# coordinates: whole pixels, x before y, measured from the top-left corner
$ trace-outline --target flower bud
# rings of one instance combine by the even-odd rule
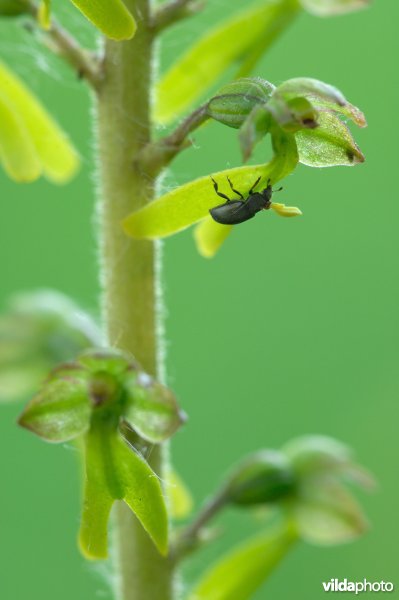
[[[207,112],[210,117],[228,126],[236,129],[240,128],[255,106],[265,104],[269,99],[275,88],[272,84],[267,81],[260,78],[241,78],[225,86],[218,91],[217,95],[210,100],[207,107]]]
[[[349,541],[364,533],[368,526],[366,518],[360,505],[344,485],[348,480],[368,488],[372,479],[363,468],[353,463],[351,450],[345,445],[335,439],[323,436],[307,436],[292,441],[283,450],[289,461],[297,479],[297,487],[295,497],[291,507],[301,537],[311,543],[321,545],[331,545]]]
[[[237,467],[228,481],[226,491],[226,496],[229,502],[237,505],[246,506],[274,502],[284,498],[292,494],[295,488],[295,477],[287,459],[280,452],[269,450],[263,450],[249,457]]]

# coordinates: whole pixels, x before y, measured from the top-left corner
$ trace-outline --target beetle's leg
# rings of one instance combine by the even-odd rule
[[[255,182],[252,187],[249,191],[249,195],[252,195],[254,192],[254,190],[258,184],[261,179],[261,176],[259,176],[257,180]]]
[[[229,202],[230,202],[230,198],[229,198],[224,194],[220,192],[219,191],[217,182],[211,176],[212,183],[213,181],[213,186],[217,195],[221,197]]]
[[[234,189],[233,185],[229,177],[227,175],[228,184],[229,182],[230,187],[234,193],[238,195],[242,200],[245,200],[244,197],[238,190]]]

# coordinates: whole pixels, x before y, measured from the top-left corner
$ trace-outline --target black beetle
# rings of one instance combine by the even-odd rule
[[[257,212],[269,209],[271,205],[271,199],[273,192],[269,179],[266,188],[260,192],[253,192],[262,177],[259,177],[249,191],[247,199],[234,188],[231,180],[227,177],[230,186],[233,192],[239,196],[242,200],[232,200],[219,191],[217,182],[211,177],[216,194],[226,200],[226,202],[213,208],[209,211],[213,219],[220,224],[232,225],[241,223],[254,217]]]

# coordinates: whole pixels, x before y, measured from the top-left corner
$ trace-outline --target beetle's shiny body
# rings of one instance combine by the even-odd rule
[[[267,186],[262,192],[253,192],[260,179],[259,177],[248,193],[248,198],[244,198],[241,193],[234,189],[230,180],[228,179],[232,191],[241,197],[241,200],[232,200],[218,191],[218,184],[212,179],[215,191],[218,195],[226,200],[226,202],[213,208],[209,211],[213,219],[220,224],[233,225],[244,222],[254,217],[259,211],[269,209],[271,204],[271,199],[273,191],[269,181]]]

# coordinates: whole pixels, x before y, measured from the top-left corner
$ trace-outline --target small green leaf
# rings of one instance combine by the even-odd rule
[[[159,479],[141,456],[123,440],[118,432],[101,423],[94,423],[86,438],[86,471],[85,494],[81,528],[79,539],[82,552],[87,558],[98,559],[107,558],[107,523],[113,500],[124,500],[137,517],[162,554],[167,554],[168,525],[166,508]]]
[[[158,99],[155,118],[162,123],[168,123],[186,110],[200,98],[220,77],[232,64],[242,62],[249,56],[253,56],[254,47],[260,56],[288,24],[298,9],[298,4],[296,0],[264,0],[260,5],[252,6],[228,19],[208,32],[184,54],[175,63],[163,77],[158,85],[157,95]],[[260,46],[263,52],[258,52]]]
[[[126,420],[139,435],[146,440],[152,443],[159,443],[167,439],[173,435],[186,419],[185,414],[180,410],[174,395],[168,388],[155,381],[145,373],[133,374],[124,382],[126,388],[129,401],[129,405],[125,414]]]
[[[332,545],[344,543],[355,539],[364,533],[368,528],[368,524],[359,505],[340,483],[334,480],[327,480],[323,482],[319,480],[313,484],[305,484],[295,505],[294,512],[299,533],[304,540],[317,545]]]
[[[9,71],[4,64],[0,62],[0,90],[1,98],[6,100],[13,108],[14,114],[18,114],[18,119],[24,130],[24,135],[29,137],[36,154],[36,161],[41,162],[41,168],[33,165],[33,160],[27,153],[19,158],[19,165],[25,164],[30,166],[30,180],[39,176],[41,172],[52,181],[58,183],[65,183],[76,173],[79,164],[78,155],[63,132],[22,81]],[[6,160],[3,148],[1,159]],[[23,167],[19,166],[18,173]],[[5,143],[0,139],[0,144]],[[0,130],[0,138],[3,134]]]
[[[172,518],[179,520],[186,518],[192,511],[194,502],[191,493],[179,475],[174,470],[170,470],[167,474],[166,488],[170,506],[170,513]]]
[[[248,116],[255,107],[265,104],[269,99],[275,87],[267,81],[260,78],[241,78],[221,88],[211,100],[207,103],[207,114],[213,119],[233,128],[240,128],[246,120]]]
[[[326,112],[319,114],[318,120],[319,126],[315,129],[305,129],[298,131],[295,135],[298,148],[300,162],[305,165],[314,167],[351,166],[364,162],[364,156],[355,142],[347,126],[338,117],[331,113]]]
[[[292,495],[295,488],[295,478],[291,465],[283,453],[277,451],[267,450],[263,450],[248,457],[240,464],[236,468],[228,480],[225,493],[228,502],[238,505],[246,507],[253,505],[269,503],[277,501]]]
[[[19,424],[47,441],[56,443],[68,441],[86,432],[89,428],[91,408],[88,396],[87,383],[82,380],[72,378],[53,379],[45,384],[40,392],[30,401],[19,419]]]
[[[370,0],[300,0],[304,8],[314,15],[323,17],[342,14],[365,8],[370,5]]]
[[[296,532],[284,525],[274,531],[265,533],[244,543],[225,556],[208,571],[189,595],[187,600],[238,600],[248,600],[261,586],[289,551],[297,539]]]
[[[218,251],[231,232],[233,227],[228,225],[222,225],[214,221],[213,217],[207,216],[194,228],[194,237],[197,249],[200,255],[206,258],[212,258]]]
[[[0,90],[0,159],[8,175],[17,182],[29,182],[33,181],[39,177],[41,173],[41,165],[34,145],[22,121],[10,102],[3,95]]]
[[[110,38],[118,41],[131,39],[134,35],[137,28],[135,20],[130,12],[126,7],[122,0],[71,0],[74,5],[82,12],[87,19],[105,35]]]

